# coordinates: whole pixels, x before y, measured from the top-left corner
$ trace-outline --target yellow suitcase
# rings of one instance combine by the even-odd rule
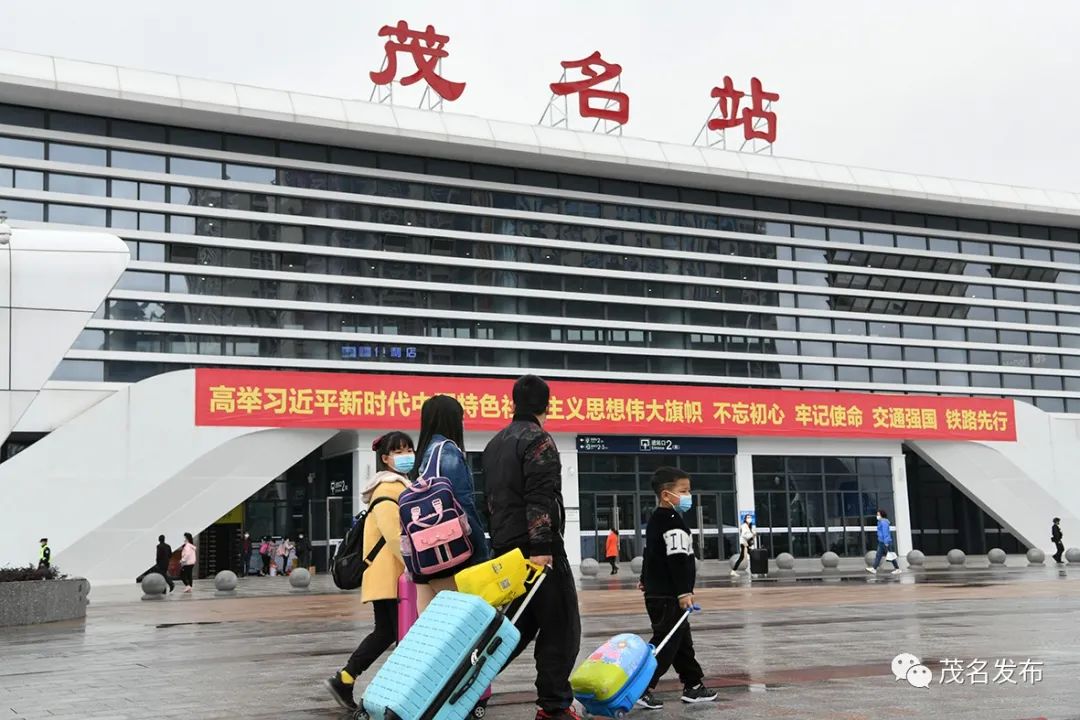
[[[493,607],[501,607],[526,594],[527,586],[532,583],[543,568],[528,561],[518,548],[491,560],[466,568],[455,575],[456,589],[460,592],[478,596]]]

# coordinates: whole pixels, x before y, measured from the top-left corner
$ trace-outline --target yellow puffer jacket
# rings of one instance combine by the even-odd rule
[[[386,543],[365,572],[361,592],[362,603],[385,599],[398,599],[397,582],[404,569],[400,543],[400,518],[397,502],[399,496],[406,487],[406,480],[400,475],[390,472],[380,472],[372,480],[373,489],[367,503],[369,507],[380,498],[391,498],[393,502],[381,502],[373,508],[365,523],[363,545],[363,552],[365,556],[373,549],[380,538],[385,539]]]

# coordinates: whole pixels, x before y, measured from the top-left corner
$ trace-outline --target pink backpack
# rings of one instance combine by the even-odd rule
[[[435,448],[417,480],[403,491],[398,500],[402,532],[402,556],[412,577],[428,576],[463,565],[473,554],[469,525],[466,515],[454,495],[451,482],[441,475],[441,453],[447,440]],[[435,459],[434,473],[430,473],[431,458]]]

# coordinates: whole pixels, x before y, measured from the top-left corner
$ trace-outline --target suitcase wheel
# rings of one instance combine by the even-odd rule
[[[614,712],[613,716],[616,720],[620,720],[627,715],[627,711],[619,709]]]
[[[470,716],[476,720],[482,720],[486,715],[487,701],[482,701],[476,705],[473,709]]]

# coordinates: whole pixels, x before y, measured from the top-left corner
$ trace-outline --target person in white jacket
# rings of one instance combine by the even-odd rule
[[[747,561],[747,574],[750,575],[749,556],[749,551],[755,546],[756,538],[756,530],[753,525],[750,514],[746,514],[740,526],[740,553],[738,558],[731,571],[731,576],[737,576],[739,567],[745,557]]]

